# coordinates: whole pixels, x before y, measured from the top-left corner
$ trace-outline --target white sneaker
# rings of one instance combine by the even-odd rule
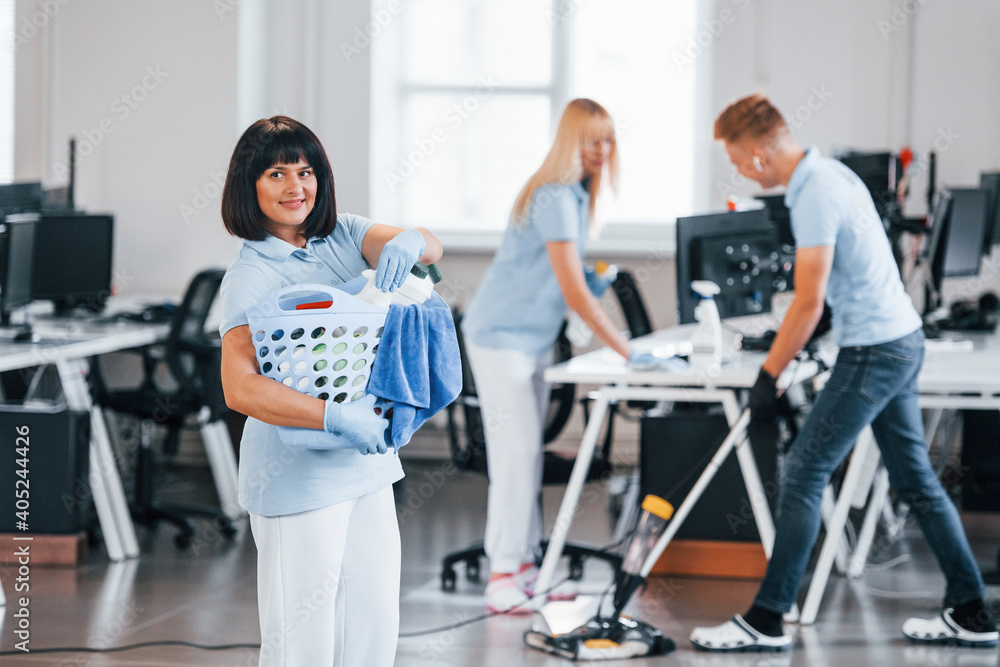
[[[747,623],[738,613],[729,622],[713,627],[702,627],[696,628],[691,632],[689,639],[696,649],[705,651],[722,652],[768,652],[785,651],[791,648],[792,644],[791,636],[784,634],[778,637],[773,637],[759,633]]]
[[[508,576],[487,582],[485,594],[486,610],[490,613],[523,614],[530,614],[534,612],[528,597],[521,588],[514,576]]]
[[[521,589],[527,596],[533,595],[534,589],[540,570],[536,565],[533,564],[512,575]]]
[[[945,644],[972,647],[995,647],[998,643],[998,634],[997,630],[984,632],[974,632],[961,627],[951,618],[952,608],[947,608],[938,616],[929,620],[913,618],[906,620],[901,631],[906,638],[916,643],[933,644]]]

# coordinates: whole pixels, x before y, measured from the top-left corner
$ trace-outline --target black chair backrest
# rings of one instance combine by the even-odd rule
[[[652,333],[654,329],[634,277],[629,272],[619,270],[616,278],[612,285],[620,306],[631,336],[635,338]]]
[[[200,272],[193,277],[176,312],[166,346],[166,362],[176,381],[186,390],[200,393],[207,405],[214,406],[222,401],[220,372],[221,356],[219,341],[208,336],[205,330],[206,321],[226,271],[222,269],[208,269]]]

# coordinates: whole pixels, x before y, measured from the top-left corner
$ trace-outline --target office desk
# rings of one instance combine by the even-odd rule
[[[921,407],[932,410],[925,436],[928,446],[933,439],[943,409],[1000,410],[1000,333],[947,332],[941,337],[944,342],[928,341],[925,351],[925,360],[918,379]],[[848,571],[849,576],[856,577],[862,574],[869,555],[878,521],[889,490],[888,473],[880,462],[881,458],[870,429],[866,428],[855,445],[833,513],[827,524],[827,531],[802,610],[800,622],[807,625],[814,622],[851,506],[861,507],[868,498],[866,510]],[[948,341],[970,341],[973,349],[964,349],[958,346],[948,348]]]
[[[745,436],[747,417],[741,414],[737,391],[753,386],[766,355],[759,352],[734,352],[731,361],[720,366],[694,367],[687,371],[677,372],[664,370],[640,371],[629,369],[619,355],[606,347],[580,356],[547,369],[544,376],[547,381],[599,385],[591,415],[585,429],[576,460],[535,586],[535,591],[544,591],[550,586],[557,563],[560,558],[609,403],[615,400],[659,400],[716,403],[722,404],[731,431],[674,515],[661,541],[664,547],[674,535],[726,457],[735,449],[765,553],[769,559],[774,538],[774,525],[753,455]],[[664,355],[690,353],[689,340],[695,325],[683,325],[657,332],[633,341],[634,349]],[[779,385],[785,387],[813,376],[818,370],[815,364],[792,363],[779,380]],[[724,338],[731,343],[731,335]]]
[[[101,526],[110,559],[116,561],[139,555],[138,544],[112,450],[106,425],[100,408],[93,405],[86,379],[90,357],[153,344],[164,339],[170,325],[153,325],[121,321],[102,325],[92,320],[75,320],[51,318],[40,318],[33,321],[33,329],[41,340],[31,343],[0,342],[0,372],[49,365],[57,369],[68,407],[73,410],[89,412],[91,420],[90,473],[90,489]]]

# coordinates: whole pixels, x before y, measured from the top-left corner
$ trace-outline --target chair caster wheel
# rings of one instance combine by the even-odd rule
[[[573,581],[580,581],[583,576],[583,559],[579,556],[574,555],[570,557],[569,574],[569,579]]]
[[[456,572],[450,568],[449,569],[443,570],[441,574],[441,587],[443,591],[450,592],[454,592],[456,588]]]
[[[465,571],[466,575],[466,579],[470,582],[477,583],[480,581],[480,567],[478,558],[473,558],[466,561],[466,567]]]

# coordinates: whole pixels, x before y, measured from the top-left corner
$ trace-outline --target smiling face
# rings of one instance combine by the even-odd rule
[[[317,190],[317,183],[314,171],[308,163],[301,159],[293,164],[276,164],[266,169],[256,182],[257,199],[261,210],[267,218],[266,228],[269,233],[294,245],[301,246],[305,240],[301,233],[304,222],[313,209]]]

